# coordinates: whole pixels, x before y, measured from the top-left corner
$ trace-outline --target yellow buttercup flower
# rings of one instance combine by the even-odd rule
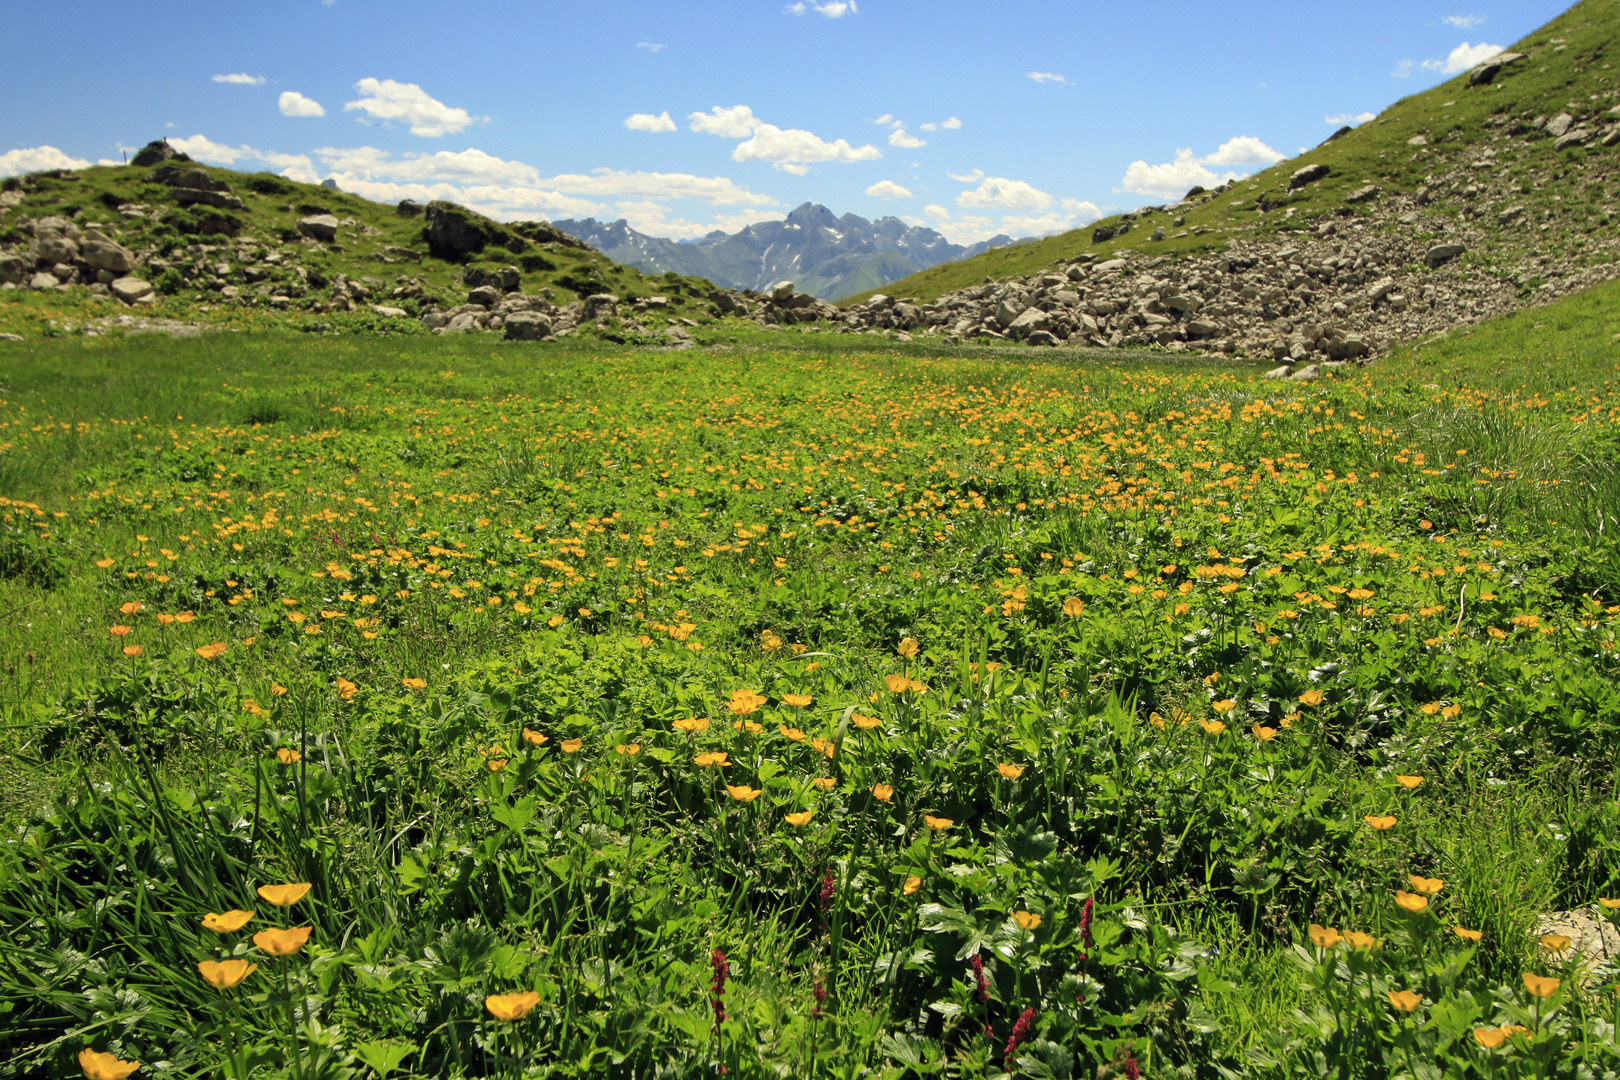
[[[1483,930],[1468,929],[1460,926],[1455,926],[1453,929],[1454,934],[1461,939],[1472,942],[1477,942],[1481,940],[1483,936]]]
[[[891,785],[880,783],[872,785],[869,790],[873,797],[880,801],[887,802],[891,801],[894,789]]]
[[[915,639],[910,637],[906,637],[899,643],[898,650],[899,655],[909,660],[914,658],[917,654],[921,644]]]
[[[1000,775],[1007,780],[1016,780],[1020,778],[1024,771],[1024,767],[1019,765],[1004,763],[998,763],[996,767]]]
[[[1340,933],[1335,929],[1312,923],[1309,926],[1309,937],[1313,945],[1322,949],[1330,949],[1337,945],[1342,939]]]
[[[783,725],[779,725],[779,733],[791,741],[796,742],[802,742],[806,737],[806,733],[799,729]]]
[[[1429,906],[1429,899],[1424,896],[1397,890],[1394,895],[1397,906],[1409,912],[1420,913],[1426,910]]]
[[[286,747],[277,748],[276,755],[277,759],[283,764],[291,764],[299,762],[302,756],[300,752]]]
[[[580,751],[583,746],[583,738],[565,739],[559,743],[559,749],[565,754],[574,754]]]
[[[1430,896],[1436,895],[1444,888],[1445,882],[1437,878],[1428,878],[1413,874],[1408,876],[1408,880],[1415,892]]]
[[[1409,789],[1416,789],[1424,780],[1423,776],[1396,774],[1395,778],[1398,784],[1403,787]]]
[[[903,895],[912,895],[919,891],[923,883],[923,879],[919,876],[908,876],[903,883],[902,890]]]
[[[1084,614],[1085,606],[1082,600],[1075,597],[1070,597],[1065,600],[1062,607],[1062,611],[1065,616],[1072,617],[1078,617]]]
[[[1272,740],[1276,737],[1278,729],[1262,725],[1257,723],[1250,728],[1252,733],[1259,741],[1268,742]]]
[[[289,907],[303,898],[311,889],[311,883],[291,883],[278,885],[267,885],[258,887],[257,893],[265,902],[278,907]]]
[[[798,812],[788,814],[784,816],[784,820],[791,825],[798,827],[808,824],[814,815],[814,810],[805,810]]]
[[[238,910],[231,910],[224,913],[208,913],[201,921],[201,925],[205,928],[216,933],[230,933],[239,930],[249,922],[254,916],[253,912]]]
[[[733,799],[746,803],[754,801],[763,793],[761,789],[754,789],[746,785],[726,785],[726,789]]]
[[[1371,949],[1377,946],[1378,942],[1373,936],[1359,931],[1351,931],[1343,936],[1347,942],[1352,948],[1361,949]]]
[[[1487,1028],[1482,1027],[1473,1029],[1473,1035],[1476,1041],[1487,1050],[1493,1050],[1499,1048],[1506,1040],[1510,1032],[1510,1028]]]
[[[1396,826],[1397,820],[1394,816],[1365,816],[1364,820],[1368,827],[1375,831],[1386,831]]]
[[[1402,1012],[1409,1013],[1414,1011],[1422,1002],[1422,995],[1411,991],[1390,991],[1386,992],[1392,1007]]]
[[[727,752],[706,752],[694,755],[694,763],[700,767],[718,766],[725,767],[730,765]]]
[[[748,689],[735,690],[727,703],[727,707],[736,714],[747,715],[759,710],[769,700],[765,696]]]
[[[882,722],[880,718],[856,713],[851,713],[851,720],[856,728],[862,730],[870,730],[880,726]]]
[[[891,693],[904,693],[911,685],[911,680],[904,675],[896,674],[891,674],[884,677],[887,687]]]
[[[217,988],[228,989],[237,986],[256,970],[258,966],[242,959],[230,959],[223,961],[203,961],[198,964],[198,971],[206,981]]]
[[[1208,720],[1200,719],[1200,724],[1206,733],[1212,735],[1218,735],[1226,730],[1226,725],[1221,720]]]
[[[1324,693],[1319,689],[1313,688],[1300,695],[1298,698],[1299,703],[1308,706],[1316,706],[1321,704],[1324,699]]]
[[[1597,902],[1602,907],[1607,910],[1620,910],[1620,899],[1603,898],[1599,898]]]
[[[734,730],[751,734],[759,734],[763,732],[763,726],[757,722],[742,720],[738,720],[733,722],[732,726]]]
[[[1521,977],[1527,991],[1536,997],[1544,999],[1552,997],[1561,988],[1561,980],[1555,978],[1539,976],[1526,972]]]
[[[297,928],[279,929],[274,928],[263,930],[254,935],[253,942],[262,951],[271,956],[282,957],[293,955],[305,946],[312,931],[312,927],[301,927]]]
[[[1572,940],[1569,936],[1561,934],[1552,933],[1541,936],[1538,940],[1540,944],[1549,951],[1555,953],[1563,952],[1571,947]]]
[[[1038,928],[1043,920],[1040,914],[1022,910],[1012,912],[1012,919],[1022,930],[1032,931]]]
[[[505,1022],[512,1022],[523,1018],[537,1005],[540,997],[538,992],[531,991],[520,993],[487,996],[485,1001],[486,1009],[498,1020]]]
[[[638,755],[642,749],[641,745],[636,743],[629,744],[619,744],[614,747],[614,751],[622,756],[631,757]]]
[[[785,705],[796,707],[804,707],[808,706],[812,703],[813,699],[812,695],[784,694],[781,699]]]
[[[943,831],[948,829],[954,825],[954,820],[949,818],[937,817],[925,814],[922,818],[928,827],[936,831]]]
[[[109,1053],[98,1052],[92,1049],[86,1048],[79,1053],[78,1060],[81,1069],[88,1080],[123,1080],[139,1068],[140,1062],[124,1061]]]
[[[535,746],[540,746],[549,741],[548,736],[541,732],[526,728],[522,729],[522,736],[524,740]]]
[[[402,685],[408,690],[415,691],[419,691],[426,688],[427,684],[426,680],[421,678],[411,677],[402,679]]]
[[[694,734],[706,730],[710,725],[710,720],[703,718],[686,718],[673,721],[672,726],[677,730],[687,734]]]
[[[1212,709],[1218,714],[1223,715],[1233,710],[1237,704],[1235,700],[1229,699],[1225,699],[1212,703]]]
[[[356,695],[358,688],[356,684],[342,677],[337,677],[336,682],[337,689],[341,698],[346,701],[351,699]]]
[[[833,778],[829,777],[818,777],[810,782],[817,788],[824,791],[832,790],[836,785],[837,781]]]

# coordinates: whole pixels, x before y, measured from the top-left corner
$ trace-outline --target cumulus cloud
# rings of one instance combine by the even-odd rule
[[[1501,46],[1483,43],[1472,45],[1465,41],[1452,51],[1444,61],[1436,60],[1425,60],[1421,66],[1426,70],[1435,71],[1445,74],[1455,74],[1472,68],[1486,61],[1504,50]]]
[[[489,118],[475,118],[464,109],[450,107],[428,95],[419,85],[365,77],[354,85],[361,97],[344,105],[345,111],[360,111],[376,120],[401,122],[409,125],[411,133],[423,137],[435,138],[462,131],[476,122],[487,122]]]
[[[282,115],[292,117],[321,117],[325,115],[325,109],[316,101],[295,91],[286,91],[279,96],[279,108]]]
[[[624,126],[629,130],[653,133],[673,132],[678,128],[667,111],[656,115],[643,113],[633,114],[624,120]]]
[[[265,77],[250,75],[246,73],[236,73],[232,74],[215,74],[211,80],[217,83],[241,85],[263,85],[266,81]]]
[[[948,222],[951,218],[951,214],[948,209],[936,204],[929,204],[924,209],[924,213],[937,222]]]
[[[1487,17],[1482,15],[1470,14],[1468,15],[1450,15],[1441,17],[1441,22],[1456,28],[1466,30],[1487,21]]]
[[[833,19],[840,18],[847,14],[858,14],[858,9],[854,0],[830,0],[824,4],[813,1],[806,2],[800,0],[785,7],[786,13],[802,16],[811,11]]]
[[[930,122],[919,125],[919,129],[925,131],[934,131],[942,129],[947,130],[957,130],[962,128],[962,121],[954,116],[944,121],[938,123]]]
[[[952,180],[962,183],[977,183],[985,177],[985,173],[980,169],[976,169],[967,174],[960,175],[953,173],[947,172],[947,176]]]
[[[317,183],[321,178],[315,171],[310,157],[302,154],[290,154],[260,150],[244,144],[236,147],[214,141],[198,133],[190,137],[168,139],[170,146],[200,161],[232,167],[242,164],[255,164],[275,169],[288,178],[307,183]]]
[[[1359,114],[1353,114],[1343,113],[1324,116],[1324,122],[1331,125],[1340,126],[1348,124],[1360,125],[1376,118],[1376,114],[1369,112],[1364,112]]]
[[[690,131],[717,135],[726,138],[741,139],[749,137],[761,123],[754,115],[750,107],[741,105],[728,108],[714,106],[709,113],[695,112],[688,116]]]
[[[642,49],[646,49],[654,53],[659,52],[668,47],[667,45],[662,43],[640,42],[636,47]]]
[[[678,240],[700,238],[717,230],[733,234],[753,224],[784,219],[785,215],[778,211],[752,211],[738,214],[716,215],[707,222],[693,221],[671,216],[668,208],[659,202],[648,200],[635,201],[621,201],[614,204],[614,209],[633,229],[646,234]]]
[[[47,145],[37,147],[16,149],[0,155],[0,176],[12,176],[52,169],[76,169],[90,166],[90,161],[73,157],[57,148]]]
[[[764,162],[796,175],[806,174],[809,164],[828,161],[847,162],[875,160],[881,158],[881,151],[869,144],[855,148],[844,138],[829,142],[803,129],[783,129],[758,119],[749,106],[715,107],[707,113],[695,112],[688,115],[690,130],[743,140],[733,151],[732,159],[741,162],[753,161]]]
[[[1200,158],[1189,149],[1178,149],[1172,163],[1151,164],[1139,159],[1129,165],[1117,191],[1131,192],[1169,199],[1178,198],[1194,186],[1212,187],[1227,180],[1243,178],[1247,173],[1227,172],[1219,174],[1211,168],[1239,165],[1273,165],[1283,160],[1285,156],[1253,136],[1239,136],[1227,141],[1210,155]]]
[[[868,187],[865,191],[866,195],[884,199],[910,198],[913,194],[910,190],[890,180],[883,180]]]
[[[1066,84],[1070,81],[1064,75],[1053,73],[1045,72],[1029,71],[1026,76],[1037,83],[1047,83]]]
[[[889,145],[899,148],[912,149],[927,145],[926,141],[908,134],[903,127],[896,127],[889,136],[888,141]]]
[[[1410,60],[1402,60],[1397,62],[1395,70],[1391,73],[1391,77],[1398,78],[1408,78],[1415,64]]]
[[[960,194],[955,201],[959,207],[981,209],[998,209],[1012,211],[1044,211],[1054,203],[1053,197],[1022,181],[996,177],[985,177],[977,188]]]

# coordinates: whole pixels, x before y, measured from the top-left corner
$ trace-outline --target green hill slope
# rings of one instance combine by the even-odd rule
[[[1525,58],[1505,65],[1490,81],[1471,84],[1471,72],[1391,105],[1372,121],[1301,156],[1181,204],[1117,215],[1082,230],[936,267],[883,286],[883,293],[929,301],[985,279],[1029,274],[1088,253],[1104,258],[1127,247],[1149,256],[1214,251],[1234,239],[1282,238],[1342,217],[1375,217],[1382,198],[1399,193],[1447,203],[1459,218],[1474,219],[1473,198],[1486,188],[1513,195],[1524,209],[1510,221],[1472,222],[1516,231],[1535,249],[1581,264],[1597,256],[1586,250],[1590,236],[1612,231],[1618,200],[1614,188],[1620,153],[1612,142],[1620,99],[1620,75],[1612,65],[1620,46],[1620,0],[1586,0],[1510,48]],[[1469,155],[1481,146],[1506,142],[1489,165],[1480,166],[1475,186],[1447,184],[1425,193],[1445,170],[1476,165]],[[1584,128],[1592,134],[1581,145],[1561,145],[1560,137],[1532,124],[1568,115],[1571,132]],[[1327,167],[1327,177],[1290,191],[1290,178],[1307,164]],[[1347,197],[1374,185],[1379,190],[1366,201],[1347,202]],[[850,306],[868,299],[870,291],[841,302]],[[1121,226],[1126,230],[1116,238],[1094,239]],[[1149,239],[1163,227],[1165,239]]]

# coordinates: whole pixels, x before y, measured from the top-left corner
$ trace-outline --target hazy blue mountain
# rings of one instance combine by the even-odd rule
[[[732,234],[717,231],[698,240],[678,242],[642,234],[630,228],[624,219],[606,224],[593,219],[552,221],[553,226],[603,252],[613,260],[653,274],[670,271],[706,278],[724,287],[764,289],[782,280],[792,280],[799,290],[832,301],[886,284],[936,265],[1015,243],[1004,234],[971,246],[954,245],[934,229],[909,225],[894,216],[871,221],[850,213],[838,218],[822,205],[807,202],[791,212],[785,220],[757,223]]]

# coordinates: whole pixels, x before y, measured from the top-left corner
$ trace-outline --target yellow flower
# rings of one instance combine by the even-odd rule
[[[1620,910],[1620,899],[1599,898],[1597,903],[1607,910]]]
[[[1474,1038],[1482,1047],[1488,1050],[1498,1049],[1506,1040],[1510,1032],[1510,1028],[1487,1028],[1482,1027],[1473,1029]]]
[[[1460,926],[1453,927],[1454,934],[1461,939],[1472,942],[1477,942],[1481,940],[1483,936],[1483,931],[1465,928]]]
[[[644,648],[651,647],[654,643],[654,639],[648,635],[643,634],[637,636],[637,643],[639,647]],[[524,605],[516,605],[521,608]]]
[[[139,657],[144,651],[144,646],[137,644],[133,644],[122,647],[122,654],[128,657]]]
[[[1084,602],[1075,597],[1070,597],[1065,600],[1062,607],[1062,611],[1065,616],[1074,617],[1079,617],[1084,613],[1085,607]]]
[[[257,965],[242,959],[231,959],[220,962],[212,961],[203,961],[198,964],[198,970],[206,981],[217,988],[226,989],[236,986],[257,970]]]
[[[1313,688],[1300,695],[1298,701],[1302,704],[1308,706],[1316,706],[1321,704],[1324,699],[1324,693],[1319,689]]]
[[[806,738],[806,734],[802,730],[784,725],[779,725],[779,732],[785,737],[791,741],[796,742],[801,742]]]
[[[1330,949],[1337,945],[1342,938],[1339,932],[1335,929],[1312,923],[1309,926],[1309,937],[1313,945],[1322,949]]]
[[[564,617],[560,615],[554,615],[548,619],[547,624],[549,627],[554,628],[561,626],[564,621]]]
[[[723,767],[729,766],[728,754],[724,752],[708,752],[695,755],[694,763],[700,767],[718,766]]]
[[[619,744],[614,747],[615,752],[622,756],[631,757],[638,755],[642,748],[640,744],[633,743],[631,744]]]
[[[1200,724],[1206,733],[1212,735],[1219,735],[1226,729],[1226,725],[1221,720],[1208,720],[1200,719]]]
[[[1375,831],[1385,831],[1394,827],[1398,820],[1393,816],[1365,816],[1364,821],[1369,827]]]
[[[1022,930],[1032,931],[1038,928],[1042,922],[1042,918],[1040,914],[1022,910],[1012,912],[1012,919]]]
[[[791,825],[798,826],[802,826],[808,824],[814,815],[814,810],[806,810],[785,815],[784,820]]]
[[[710,721],[705,718],[686,718],[673,721],[672,726],[677,730],[689,734],[694,734],[706,730],[710,725]]]
[[[341,698],[346,701],[352,699],[359,689],[356,684],[342,677],[337,677],[336,682],[337,689]]]
[[[726,784],[726,789],[733,799],[746,803],[754,801],[763,793],[761,789],[753,789],[745,784],[735,786]]]
[[[402,679],[402,684],[407,690],[418,691],[426,688],[427,684],[425,679],[410,677]]]
[[[222,914],[209,912],[201,921],[201,925],[205,928],[216,933],[229,933],[239,930],[254,917],[252,912],[233,909]]]
[[[535,991],[519,993],[487,996],[485,1002],[486,1008],[498,1021],[511,1022],[524,1018],[538,1003],[540,995]]]
[[[1377,940],[1372,936],[1363,932],[1351,931],[1345,935],[1345,939],[1352,948],[1363,949],[1371,949],[1377,946]]]
[[[283,747],[277,749],[276,754],[277,759],[283,764],[289,765],[300,761],[302,756],[299,751]]]
[[[1017,765],[1005,763],[998,763],[996,767],[1002,777],[1009,780],[1016,780],[1020,778],[1024,771],[1024,767]]]
[[[1229,699],[1225,699],[1213,703],[1212,707],[1215,712],[1222,715],[1231,711],[1235,708],[1237,703],[1233,700]]]
[[[898,674],[891,674],[886,676],[885,680],[887,687],[891,693],[903,693],[911,686],[911,681],[906,676]]]
[[[1270,741],[1276,737],[1277,729],[1262,725],[1257,723],[1251,727],[1252,734],[1259,740],[1263,742]]]
[[[836,756],[837,744],[831,741],[815,737],[811,737],[810,742],[813,749],[818,752],[824,754],[829,760]]]
[[[485,766],[492,773],[500,771],[507,765],[509,759],[499,758],[486,759]]]
[[[583,746],[583,740],[580,738],[562,740],[559,744],[559,747],[564,754],[573,754],[579,752]]]
[[[1527,972],[1521,975],[1526,990],[1531,994],[1542,999],[1550,998],[1561,988],[1561,980],[1554,978],[1538,976]]]
[[[903,883],[902,890],[903,895],[912,895],[919,891],[923,883],[923,879],[919,876],[908,876]]]
[[[227,650],[226,644],[222,642],[215,642],[198,648],[195,651],[198,656],[206,660],[210,660],[215,659],[224,654]]]
[[[282,957],[293,955],[305,946],[312,931],[312,926],[286,929],[267,929],[254,934],[253,941],[260,950],[271,956]]]
[[[749,689],[740,689],[733,692],[727,703],[729,709],[739,715],[749,715],[759,710],[768,700],[765,696]]]
[[[1397,905],[1403,909],[1415,913],[1420,913],[1428,909],[1429,899],[1424,896],[1397,890],[1394,895]]]
[[[861,730],[870,730],[881,725],[882,722],[880,718],[865,715],[857,713],[852,713],[851,720],[856,727]]]
[[[540,746],[548,741],[548,736],[541,732],[526,728],[522,729],[522,738],[533,746]]]
[[[303,898],[311,889],[311,883],[291,883],[279,885],[267,885],[258,887],[257,894],[266,902],[277,907],[289,907]]]
[[[1429,896],[1433,896],[1443,889],[1445,882],[1437,878],[1427,878],[1414,874],[1408,876],[1408,880],[1415,892]]]
[[[819,777],[812,780],[812,784],[817,788],[824,791],[832,790],[836,785],[837,781],[833,778],[829,777]]]
[[[1422,995],[1411,991],[1390,991],[1386,993],[1392,1006],[1399,1011],[1409,1013],[1414,1011],[1422,1002]]]
[[[1397,774],[1395,778],[1398,784],[1403,787],[1409,789],[1416,789],[1423,781],[1425,777],[1414,775],[1409,775]]]
[[[106,558],[101,560],[97,560],[95,564],[98,568],[105,569],[109,568],[114,565],[115,560],[111,558]]]
[[[915,639],[910,637],[906,637],[899,643],[898,650],[899,655],[909,660],[916,656],[920,646],[919,642]]]
[[[810,705],[813,701],[813,697],[809,695],[789,694],[784,694],[781,699],[786,705],[794,707],[805,707]]]
[[[98,1052],[85,1047],[78,1055],[78,1062],[85,1076],[90,1080],[123,1080],[139,1068],[139,1062],[123,1061],[109,1053]]]
[[[941,817],[936,817],[925,814],[923,819],[926,825],[931,829],[938,831],[943,831],[948,829],[954,825],[954,820]]]
[[[890,785],[882,783],[878,783],[873,785],[869,790],[873,797],[883,802],[890,802],[895,789]]]
[[[1573,940],[1567,935],[1553,933],[1544,935],[1538,939],[1541,945],[1549,951],[1555,953],[1563,952],[1569,948]]]

